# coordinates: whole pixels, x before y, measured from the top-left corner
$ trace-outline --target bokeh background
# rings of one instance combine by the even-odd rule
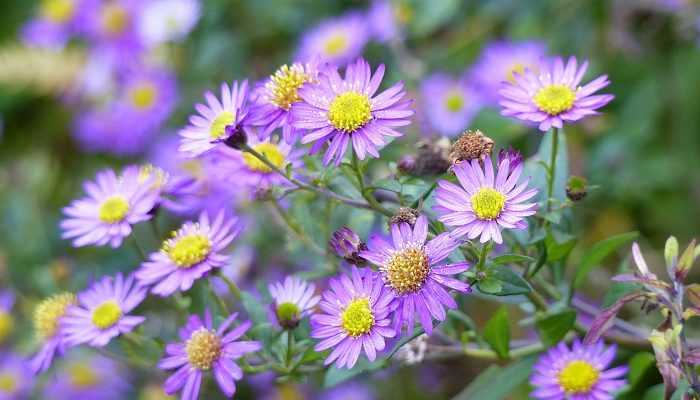
[[[408,0],[395,3],[403,32],[401,46],[370,40],[362,52],[371,64],[386,63],[389,83],[403,78],[412,96],[418,97],[416,122],[407,130],[408,136],[392,144],[383,154],[386,161],[398,161],[402,154],[414,153],[417,139],[438,140],[438,135],[423,118],[419,90],[421,80],[432,72],[443,71],[458,77],[466,73],[489,43],[498,39],[542,41],[550,53],[590,60],[589,76],[607,73],[612,83],[605,91],[616,96],[601,115],[566,129],[572,173],[586,177],[593,188],[574,213],[575,229],[585,245],[617,233],[638,230],[652,261],[670,233],[684,243],[697,234],[700,221],[700,63],[698,4],[692,1],[600,0],[585,1],[505,0]],[[181,128],[204,91],[234,79],[262,79],[293,58],[301,35],[324,20],[354,10],[366,13],[372,4],[360,1],[248,1],[202,0],[202,16],[190,34],[180,43],[165,45],[158,50],[176,74],[179,94],[174,112],[141,150],[128,156],[85,151],[72,135],[74,117],[81,112],[65,93],[71,78],[81,75],[81,62],[69,58],[71,54],[80,59],[86,46],[74,42],[54,59],[32,57],[20,48],[18,37],[22,25],[35,14],[35,1],[3,0],[0,6],[0,282],[23,294],[20,311],[30,315],[34,301],[60,288],[76,290],[91,278],[138,263],[138,256],[130,245],[117,249],[73,249],[57,230],[62,208],[81,193],[81,183],[106,166],[117,167],[145,159]],[[460,392],[486,365],[463,358],[453,358],[416,367],[394,368],[351,382],[347,389],[354,400],[366,389],[378,398],[450,398]],[[265,275],[262,271],[301,268],[292,254],[304,251],[284,242],[284,230],[254,229],[236,260],[249,275]],[[465,128],[479,128],[503,147],[510,144],[527,154],[535,153],[542,134],[500,116],[497,107],[484,106]],[[242,385],[240,398],[305,398],[318,391],[313,384],[270,386],[259,376]],[[592,276],[591,295],[605,292],[610,271],[600,270]],[[263,208],[251,213],[252,226],[264,226]],[[157,246],[145,227],[137,232],[150,248]],[[474,312],[474,320],[484,321],[492,309],[486,307]],[[164,229],[178,224],[164,216],[160,222]],[[31,330],[28,320],[19,322],[19,332]],[[660,379],[651,373],[645,386],[654,386]],[[613,269],[620,260],[609,261]]]

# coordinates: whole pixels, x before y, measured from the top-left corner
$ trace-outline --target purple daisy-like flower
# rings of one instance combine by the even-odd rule
[[[377,150],[386,144],[384,136],[397,137],[403,135],[392,128],[408,125],[413,114],[411,108],[412,100],[404,100],[405,92],[401,81],[390,88],[375,96],[384,75],[385,68],[382,63],[372,75],[369,64],[361,58],[354,63],[348,65],[345,72],[345,78],[341,78],[336,67],[320,73],[318,83],[305,85],[297,91],[303,102],[293,103],[292,110],[293,125],[298,128],[311,130],[301,138],[302,143],[315,142],[311,150],[312,153],[318,152],[325,143],[329,143],[323,162],[327,166],[334,158],[336,166],[340,164],[347,149],[348,142],[352,141],[352,146],[359,159],[364,159],[367,153],[374,157],[380,157]]]
[[[408,10],[406,5],[394,2],[390,0],[373,0],[370,6],[367,16],[373,37],[380,42],[388,42],[396,40],[401,40],[403,35],[403,29],[407,18],[406,14]]]
[[[22,28],[21,35],[23,42],[27,45],[58,50],[64,47],[70,38],[82,30],[79,22],[84,11],[86,0],[46,0],[42,1],[37,11],[37,16],[31,20]]]
[[[77,296],[78,304],[69,306],[61,320],[61,333],[64,337],[66,346],[74,346],[85,343],[95,347],[103,347],[113,338],[121,334],[131,331],[145,320],[145,317],[129,315],[129,313],[145,299],[147,292],[146,288],[136,283],[133,274],[126,278],[120,273],[113,277],[105,277]]]
[[[563,342],[552,348],[538,360],[534,366],[530,382],[536,389],[530,394],[534,398],[542,400],[562,400],[566,399],[587,400],[605,400],[613,398],[612,393],[623,387],[626,383],[624,376],[629,369],[625,366],[621,366],[613,368],[608,368],[615,357],[616,346],[605,347],[602,342],[587,346],[576,340],[570,348]]]
[[[237,389],[234,381],[242,379],[243,371],[234,361],[247,353],[258,351],[262,347],[260,343],[255,341],[236,341],[251,327],[251,322],[247,321],[229,331],[231,325],[239,314],[235,313],[222,322],[218,328],[214,330],[211,314],[207,309],[203,322],[198,315],[191,315],[186,325],[180,329],[179,335],[182,341],[168,344],[165,349],[166,355],[158,364],[159,368],[166,370],[177,369],[164,383],[164,389],[167,394],[173,394],[181,390],[181,400],[197,400],[204,375],[207,371],[211,371],[221,391],[228,397],[232,397]]]
[[[293,276],[287,276],[284,280],[273,284],[269,285],[268,289],[274,301],[272,307],[275,317],[275,321],[285,328],[293,328],[297,326],[301,319],[309,315],[311,311],[320,301],[320,297],[314,295],[315,289],[315,285]]]
[[[216,147],[234,132],[240,129],[248,130],[246,125],[249,114],[249,99],[248,84],[246,80],[240,84],[235,80],[230,88],[227,83],[222,83],[220,100],[210,91],[205,92],[206,105],[199,103],[194,106],[200,115],[192,115],[189,119],[190,125],[180,131],[181,143],[179,149],[193,157],[200,155]]]
[[[259,137],[267,139],[276,128],[282,128],[282,136],[285,142],[291,144],[295,142],[302,132],[291,124],[290,111],[293,104],[300,101],[298,90],[306,84],[312,82],[316,82],[318,78],[318,66],[316,62],[307,63],[295,63],[290,66],[285,64],[266,80],[256,91],[257,97],[255,106],[251,117],[253,125],[260,126]]]
[[[313,348],[317,351],[323,351],[333,347],[334,348],[325,361],[325,366],[334,362],[337,368],[352,368],[363,350],[369,361],[374,361],[378,351],[382,351],[386,345],[385,339],[396,336],[396,331],[390,327],[390,315],[394,298],[391,292],[385,288],[381,278],[377,273],[367,268],[359,269],[353,266],[350,276],[343,274],[329,281],[330,289],[323,292],[319,305],[322,312],[311,316],[312,329],[310,336],[321,341]]]
[[[461,244],[452,238],[449,233],[440,234],[426,243],[428,231],[428,219],[421,214],[417,219],[412,229],[408,223],[392,224],[391,229],[392,244],[377,234],[369,238],[367,245],[368,249],[360,253],[361,257],[378,266],[384,282],[396,298],[396,310],[394,314],[394,327],[399,332],[405,326],[409,332],[412,331],[416,317],[428,335],[432,333],[432,319],[442,321],[446,318],[445,306],[449,309],[456,308],[457,304],[445,288],[453,289],[463,293],[471,292],[469,285],[450,276],[466,271],[470,266],[465,262],[437,265]]]
[[[87,36],[93,43],[123,58],[126,54],[131,55],[140,53],[144,47],[138,31],[138,21],[143,8],[147,2],[139,0],[89,0],[82,23],[86,24]]]
[[[364,47],[369,39],[370,29],[364,14],[357,12],[349,12],[342,16],[324,21],[303,35],[298,52],[295,58],[302,61],[307,61],[316,59],[338,65],[342,65],[360,56]]]
[[[436,73],[426,78],[421,85],[421,92],[425,114],[431,126],[441,134],[451,136],[457,135],[465,130],[469,123],[481,108],[481,103],[480,95],[473,88],[470,83],[464,80],[457,80],[444,73]]]
[[[0,400],[29,399],[34,385],[34,378],[28,361],[19,355],[11,352],[4,352],[0,354]]]
[[[491,158],[487,156],[483,161],[483,170],[479,160],[464,161],[453,166],[453,170],[459,182],[460,187],[446,180],[439,180],[436,192],[434,210],[438,213],[440,222],[455,228],[451,233],[454,238],[466,236],[471,240],[479,236],[482,243],[492,240],[497,243],[502,243],[501,229],[523,229],[528,226],[523,218],[536,214],[537,203],[524,203],[537,194],[537,190],[533,188],[527,190],[529,179],[519,182],[523,169],[521,159],[517,153],[504,153],[499,162],[498,171],[495,175]]]
[[[503,108],[500,114],[538,124],[541,131],[546,132],[552,127],[557,128],[562,128],[564,123],[575,122],[587,116],[599,114],[596,110],[604,106],[615,97],[608,94],[594,95],[595,92],[607,86],[610,82],[605,74],[583,86],[579,86],[588,66],[588,61],[579,66],[575,57],[570,57],[566,65],[562,59],[558,57],[548,64],[541,65],[541,69],[537,72],[527,69],[521,74],[515,73],[513,82],[505,82],[503,87],[499,92],[501,99],[499,103]]]
[[[546,46],[543,42],[533,41],[516,42],[506,41],[494,41],[486,45],[478,59],[467,73],[470,79],[477,87],[484,100],[491,104],[497,104],[499,99],[498,92],[502,87],[503,82],[515,82],[515,74],[522,74],[526,69],[536,72],[540,70],[540,65],[545,61],[546,53]]]
[[[34,311],[33,318],[34,329],[38,340],[41,344],[40,350],[34,356],[31,361],[31,365],[32,371],[36,374],[44,371],[49,368],[56,354],[63,354],[65,346],[65,337],[61,334],[60,323],[69,306],[77,304],[76,296],[71,293],[65,292],[48,297],[38,304]]]
[[[138,120],[143,129],[151,129],[156,128],[169,117],[177,101],[176,80],[172,73],[163,69],[140,69],[131,71],[125,77],[119,97],[115,106],[114,113],[121,115],[120,119],[128,118]]]
[[[109,169],[99,172],[96,177],[95,181],[87,181],[84,186],[87,197],[76,200],[62,210],[67,217],[60,224],[63,231],[62,238],[67,239],[73,239],[73,246],[78,247],[89,245],[96,245],[100,246],[108,244],[114,248],[119,247],[124,239],[131,233],[132,225],[147,220],[152,217],[149,213],[157,202],[158,194],[151,190],[150,183],[141,181],[137,170],[127,168],[121,176],[117,176],[115,172]]]
[[[12,308],[15,302],[15,297],[14,293],[8,290],[0,290],[0,344],[4,343],[12,334],[15,329],[15,319],[12,314]]]
[[[200,216],[198,222],[185,222],[179,230],[172,232],[170,239],[165,240],[160,250],[151,254],[148,261],[144,262],[134,274],[140,283],[147,286],[154,285],[150,292],[163,296],[168,296],[177,290],[185,291],[191,288],[195,280],[199,279],[206,275],[213,269],[222,267],[229,261],[229,257],[221,253],[242,230],[242,225],[237,217],[228,217],[221,210],[212,221],[205,211]]]
[[[65,360],[50,378],[43,391],[44,398],[60,400],[118,400],[129,398],[130,386],[127,373],[119,363],[107,357],[83,352],[78,352]]]

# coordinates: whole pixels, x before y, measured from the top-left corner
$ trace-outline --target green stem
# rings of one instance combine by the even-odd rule
[[[286,364],[287,368],[291,370],[292,358],[294,343],[294,334],[292,330],[287,330],[287,343]]]
[[[322,248],[306,234],[298,223],[292,219],[292,218],[281,206],[276,200],[270,200],[272,207],[289,229],[291,231],[303,242],[311,249],[315,252],[324,257],[326,253],[323,248]]]
[[[381,205],[374,196],[370,188],[367,188],[364,179],[364,175],[361,170],[359,165],[359,161],[355,152],[353,150],[352,157],[352,165],[358,181],[360,193],[370,206],[374,210],[388,217],[392,217],[393,213]]]
[[[240,290],[234,282],[229,279],[229,278],[222,274],[218,276],[224,281],[228,288],[230,293],[238,300],[242,299],[241,298],[241,294]]]
[[[229,315],[230,313],[228,307],[225,302],[216,292],[211,282],[211,280],[207,279],[207,286],[210,292],[210,293],[217,303],[221,310],[224,314]]]
[[[547,213],[551,212],[552,208],[552,201],[554,193],[554,184],[556,172],[556,164],[558,149],[558,128],[553,128],[552,133],[552,143],[549,166],[549,171],[547,185],[547,192],[546,207]]]
[[[490,252],[492,248],[492,244],[493,243],[489,242],[485,244],[482,247],[478,262],[476,267],[477,271],[482,271],[484,268],[487,259]]]

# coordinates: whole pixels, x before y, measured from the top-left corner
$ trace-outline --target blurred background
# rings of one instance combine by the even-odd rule
[[[415,123],[406,130],[407,136],[390,145],[382,154],[385,161],[398,162],[402,155],[415,153],[417,140],[437,141],[441,135],[453,136],[468,128],[479,129],[496,141],[498,148],[512,145],[527,155],[535,153],[543,134],[500,116],[498,105],[488,98],[494,93],[472,81],[487,50],[498,42],[536,42],[544,55],[575,56],[590,63],[586,79],[606,73],[613,83],[603,91],[616,97],[600,114],[566,129],[571,173],[586,177],[592,188],[574,212],[575,230],[586,245],[617,233],[638,230],[647,257],[658,260],[666,238],[673,233],[683,244],[695,236],[700,225],[700,92],[699,6],[694,0],[593,0],[589,1],[501,0],[412,0],[389,2],[340,1],[202,0],[190,30],[162,41],[156,28],[147,56],[135,56],[119,44],[103,53],[93,34],[77,35],[60,49],[44,50],[28,45],[27,23],[48,9],[47,1],[3,0],[0,6],[0,283],[21,293],[20,314],[30,315],[34,301],[61,288],[76,290],[92,277],[137,265],[139,257],[132,247],[75,249],[59,236],[60,209],[82,194],[81,184],[101,169],[175,155],[174,139],[205,90],[214,89],[223,81],[263,79],[299,55],[302,39],[327,21],[358,13],[366,36],[358,51],[374,65],[387,64],[385,85],[402,79],[417,102]],[[386,398],[452,398],[486,366],[471,360],[458,358],[412,367],[392,368],[320,395],[335,399]],[[129,73],[167,74],[168,103],[145,132],[128,118],[115,118],[112,106],[125,79],[109,77],[111,65],[127,62]],[[259,229],[264,217],[254,210],[247,216],[256,228],[246,238],[246,246],[236,254],[241,276],[262,275],[264,270],[304,269],[294,259],[295,246],[265,251],[271,242],[284,242],[284,231]],[[431,92],[423,87],[426,78],[439,71],[470,87],[458,107],[472,107],[459,129],[440,126],[430,119]],[[303,399],[319,393],[314,383],[269,385],[273,378],[257,376],[243,382],[238,398]],[[601,270],[592,276],[592,296],[607,290],[610,271]],[[149,248],[157,246],[145,227],[136,228]],[[474,320],[485,321],[495,307],[475,311]],[[177,219],[164,216],[158,221],[164,229],[177,226]],[[18,331],[31,330],[29,320],[18,322]],[[143,63],[129,63],[129,57],[144,57]],[[31,349],[31,342],[20,340],[20,348]],[[659,382],[658,377],[650,376],[647,387]]]

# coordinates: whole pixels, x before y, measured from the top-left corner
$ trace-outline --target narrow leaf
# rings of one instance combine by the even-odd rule
[[[493,350],[497,353],[500,358],[506,359],[509,353],[510,333],[510,328],[507,309],[504,305],[499,309],[486,324],[484,330],[484,338]]]
[[[470,400],[474,399],[483,400],[501,400],[505,399],[517,389],[526,382],[532,371],[532,367],[538,358],[534,356],[524,358],[505,367],[500,367],[496,365],[492,365],[475,378],[470,384],[451,400]]]
[[[572,328],[576,320],[576,312],[571,309],[567,309],[560,312],[546,316],[536,321],[536,327],[539,333],[540,338],[546,346],[550,347],[559,343]]]
[[[577,269],[573,283],[574,288],[580,287],[588,273],[595,267],[599,265],[605,258],[620,247],[632,241],[638,236],[638,232],[634,231],[613,236],[596,243],[585,253]]]
[[[492,264],[497,265],[509,264],[516,263],[531,263],[537,261],[533,258],[525,255],[515,254],[506,254],[499,256],[495,257],[491,260]]]
[[[636,292],[625,295],[618,300],[610,307],[604,310],[593,322],[584,340],[584,344],[592,344],[597,342],[611,326],[617,314],[624,305],[641,297],[645,297],[645,294],[640,292]]]

